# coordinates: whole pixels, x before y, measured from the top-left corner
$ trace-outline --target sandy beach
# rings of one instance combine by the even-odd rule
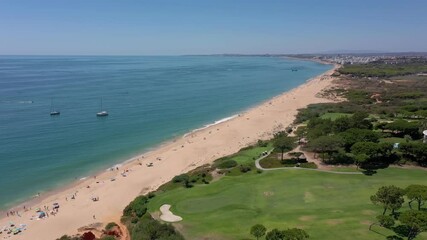
[[[304,84],[290,91],[275,97],[228,120],[194,132],[189,133],[157,148],[124,164],[117,169],[112,169],[73,184],[67,189],[59,190],[54,193],[42,195],[38,198],[37,204],[27,203],[25,212],[23,208],[23,204],[9,210],[18,211],[19,216],[15,215],[7,217],[5,212],[0,218],[0,228],[12,222],[16,224],[27,224],[27,229],[18,235],[14,235],[6,239],[23,240],[49,240],[58,238],[65,234],[71,235],[76,234],[78,228],[96,223],[119,222],[124,207],[137,196],[154,190],[177,175],[211,162],[216,159],[236,152],[240,149],[255,142],[259,139],[269,139],[273,133],[284,129],[292,123],[299,108],[303,108],[312,103],[331,102],[331,100],[318,97],[317,94],[324,89],[331,87],[333,78],[330,76],[337,67],[335,68],[308,81]],[[60,207],[57,214],[38,220],[31,220],[32,216],[36,216],[35,209],[48,206],[51,210],[53,203],[59,203]],[[11,235],[0,234],[0,239]],[[93,201],[92,198],[99,198],[99,201]]]

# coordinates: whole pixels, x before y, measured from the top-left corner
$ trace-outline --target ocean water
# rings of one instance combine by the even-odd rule
[[[153,57],[26,56],[0,56],[0,209],[5,209],[38,193],[49,190],[126,160],[150,149],[169,139],[180,136],[187,132],[235,114],[303,83],[310,78],[328,70],[331,66],[310,62],[271,57],[191,56]],[[110,115],[105,118],[98,118],[95,113],[101,110],[101,98],[104,108]],[[52,102],[54,108],[60,110],[60,116],[49,116]],[[294,67],[299,71],[291,71]]]

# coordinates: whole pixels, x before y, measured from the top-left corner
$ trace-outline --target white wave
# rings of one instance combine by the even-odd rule
[[[190,132],[185,134],[183,137],[185,137],[193,133],[203,130],[212,126],[214,126],[230,120],[235,118],[239,116],[237,113],[236,115],[235,115],[228,117],[224,118],[214,122],[215,123],[208,124],[200,128],[195,129]]]
[[[122,164],[115,164],[114,166],[110,167],[107,169],[105,170],[107,171],[111,171],[112,169],[115,170],[116,168],[120,168],[120,167],[124,165]]]

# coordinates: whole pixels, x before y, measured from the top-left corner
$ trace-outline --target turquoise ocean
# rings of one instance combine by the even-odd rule
[[[272,57],[224,56],[157,56],[153,57],[91,56],[0,56],[0,210],[8,208],[31,197],[38,193],[48,191],[94,173],[108,168],[149,150],[168,140],[250,108],[274,96],[298,86],[313,77],[329,70],[332,66],[311,62]],[[101,98],[104,110],[109,111],[109,116],[104,118],[95,117],[101,108]],[[60,116],[49,116],[52,105],[61,112]]]

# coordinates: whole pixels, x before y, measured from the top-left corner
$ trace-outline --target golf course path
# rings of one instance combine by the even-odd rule
[[[335,174],[353,175],[357,175],[364,174],[361,172],[343,172],[327,170],[319,169],[306,168],[296,167],[290,167],[270,168],[264,168],[260,165],[260,161],[265,158],[269,156],[273,151],[275,149],[271,149],[271,150],[267,152],[267,154],[260,157],[255,161],[255,164],[256,168],[264,171],[281,170],[292,170],[290,169],[304,170],[313,171],[330,173]]]
[[[183,219],[179,216],[173,214],[170,210],[171,205],[167,204],[165,204],[160,207],[161,214],[160,219],[166,222],[177,222],[182,220]]]

